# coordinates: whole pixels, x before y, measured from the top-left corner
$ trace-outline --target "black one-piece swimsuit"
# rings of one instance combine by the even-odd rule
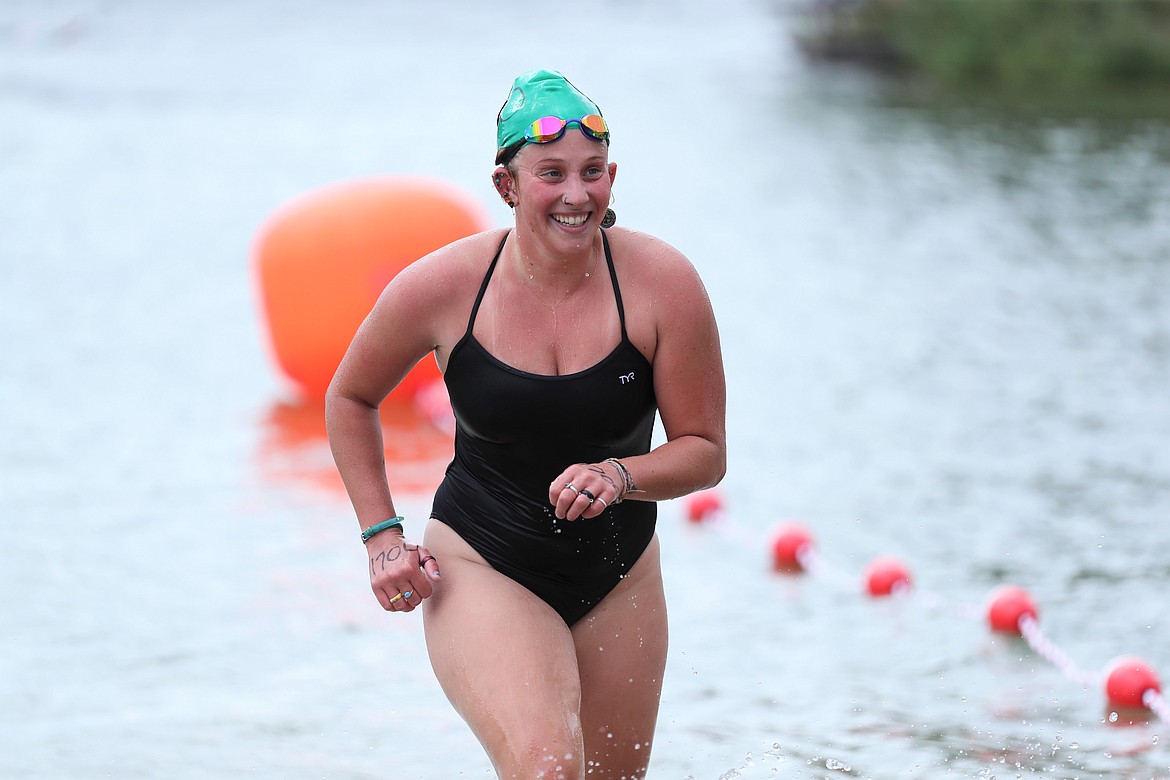
[[[572,463],[590,463],[648,452],[657,410],[649,361],[628,339],[622,301],[608,241],[603,232],[603,245],[621,324],[621,340],[610,354],[590,368],[563,376],[533,374],[513,368],[491,355],[472,334],[475,318],[503,248],[502,242],[486,273],[471,312],[466,333],[451,351],[444,377],[456,420],[454,456],[436,493],[431,516],[452,528],[495,569],[515,580],[553,607],[570,627],[591,610],[618,584],[653,539],[657,504],[646,501],[624,501],[592,519],[557,520],[548,499],[550,482]]]

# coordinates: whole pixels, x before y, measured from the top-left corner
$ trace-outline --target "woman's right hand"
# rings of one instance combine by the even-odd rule
[[[386,611],[411,612],[433,593],[433,584],[441,578],[436,558],[424,547],[409,543],[400,531],[393,529],[371,537],[366,543],[370,566],[371,587],[380,604]]]

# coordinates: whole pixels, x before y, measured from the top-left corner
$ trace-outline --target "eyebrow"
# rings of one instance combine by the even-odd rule
[[[532,165],[543,163],[559,163],[564,164],[568,162],[566,157],[549,155],[539,157],[532,161]],[[607,157],[603,155],[594,155],[584,160],[582,164],[591,164],[600,163],[604,164],[607,160]]]

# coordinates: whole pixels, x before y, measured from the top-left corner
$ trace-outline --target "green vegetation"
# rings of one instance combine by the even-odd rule
[[[1170,0],[864,0],[860,2],[821,2],[801,40],[805,50],[818,57],[859,61],[881,68],[908,70],[949,88],[990,87],[1011,92],[1069,93],[1122,89],[1147,89],[1170,85]]]

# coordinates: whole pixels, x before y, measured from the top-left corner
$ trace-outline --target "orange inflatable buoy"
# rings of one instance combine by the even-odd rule
[[[480,206],[460,190],[436,181],[412,177],[377,177],[334,184],[309,193],[279,208],[259,231],[253,253],[254,270],[276,363],[309,399],[322,398],[352,338],[387,283],[407,265],[442,246],[488,228],[488,220]],[[440,377],[435,361],[423,359],[391,395],[408,399],[418,388]]]

